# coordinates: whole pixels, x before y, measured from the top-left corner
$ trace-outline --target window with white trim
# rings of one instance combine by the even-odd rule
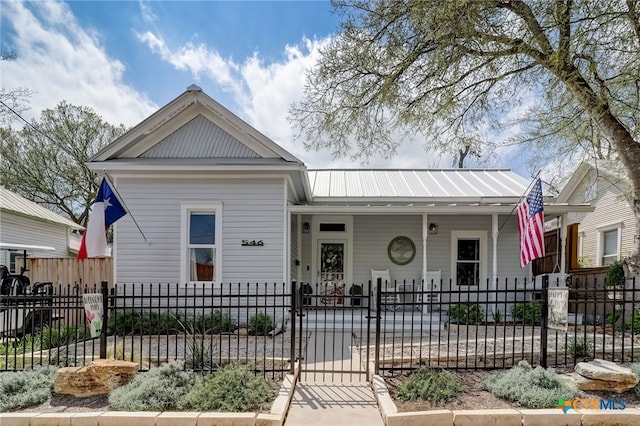
[[[220,257],[220,208],[209,205],[193,206],[182,206],[182,239],[183,243],[182,264],[182,278],[188,282],[216,282],[220,277],[219,265]]]
[[[601,231],[601,247],[602,251],[601,264],[602,266],[606,266],[611,264],[620,259],[619,253],[620,241],[620,228],[616,228],[604,231]]]
[[[456,286],[467,286],[478,287],[484,284],[486,273],[486,261],[487,251],[486,240],[487,236],[485,231],[452,231],[452,270]]]
[[[457,246],[456,273],[457,286],[478,286],[480,282],[480,243],[479,239],[474,238],[472,239],[457,239]]]

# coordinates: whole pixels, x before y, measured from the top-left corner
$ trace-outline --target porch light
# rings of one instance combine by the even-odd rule
[[[310,224],[307,222],[306,221],[303,225],[302,231],[304,234],[308,234],[310,231]]]
[[[434,223],[430,223],[429,226],[429,234],[430,234],[434,235],[438,233],[438,225]]]

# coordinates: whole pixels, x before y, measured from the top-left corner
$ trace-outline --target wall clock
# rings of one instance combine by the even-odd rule
[[[403,236],[397,236],[388,244],[388,256],[393,263],[399,265],[405,265],[410,263],[414,259],[416,252],[415,244],[413,242],[410,238]]]

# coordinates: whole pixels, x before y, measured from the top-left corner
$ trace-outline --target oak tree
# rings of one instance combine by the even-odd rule
[[[107,123],[91,108],[72,105],[62,101],[56,108],[43,111],[39,120],[34,120],[17,130],[9,126],[0,127],[0,174],[2,178],[2,185],[32,201],[42,204],[81,225],[86,226],[89,210],[96,195],[98,182],[86,165],[87,160],[99,150],[124,133],[125,129],[123,125],[115,126]]]
[[[506,123],[516,124],[522,140],[535,144],[550,157],[552,147],[570,152],[580,150],[592,158],[604,155],[620,163],[625,169],[633,188],[631,204],[636,218],[635,251],[625,264],[637,275],[640,262],[640,26],[640,0],[585,1],[447,0],[334,0],[334,7],[343,17],[340,32],[321,51],[319,62],[308,74],[302,101],[292,106],[289,116],[311,148],[329,147],[336,154],[366,156],[374,152],[391,153],[397,144],[392,135],[397,129],[422,133],[432,148],[462,153],[482,149],[480,128],[498,134]]]

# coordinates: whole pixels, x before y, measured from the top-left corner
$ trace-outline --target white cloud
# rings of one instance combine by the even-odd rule
[[[161,59],[175,67],[176,69],[190,72],[194,78],[198,81],[204,77],[215,82],[235,96],[243,96],[242,88],[237,76],[238,66],[230,60],[226,60],[215,51],[209,49],[203,44],[196,45],[190,42],[187,43],[176,50],[172,51],[161,36],[158,36],[148,31],[143,33],[135,33],[139,40],[147,45],[151,51],[159,55]]]
[[[57,2],[36,2],[26,3],[13,1],[2,3],[4,25],[10,25],[11,38],[5,39],[5,44],[17,53],[16,61],[2,61],[2,88],[9,90],[19,87],[26,87],[35,93],[30,100],[32,109],[24,114],[27,119],[38,117],[42,109],[53,108],[63,100],[75,105],[90,106],[107,121],[113,124],[134,125],[157,108],[151,101],[123,82],[124,65],[106,54],[97,37],[80,26],[66,4]]]
[[[153,12],[149,4],[149,0],[140,0],[139,3],[141,14],[144,21],[148,23],[152,23],[156,21],[157,17]]]
[[[291,104],[301,99],[305,73],[318,60],[318,49],[329,39],[319,40],[304,39],[299,45],[287,45],[284,50],[284,59],[278,62],[265,63],[257,52],[239,65],[230,59],[223,58],[219,53],[203,44],[196,46],[190,42],[172,51],[161,36],[147,32],[137,36],[154,52],[177,69],[188,71],[196,80],[208,79],[232,95],[236,105],[226,105],[253,126],[304,162],[309,168],[332,167],[356,167],[364,165],[371,167],[443,167],[439,157],[427,155],[422,144],[414,141],[401,144],[396,156],[390,159],[372,158],[365,164],[355,162],[349,158],[335,158],[327,151],[316,152],[306,150],[301,140],[295,139],[290,124],[287,120],[288,111]]]

